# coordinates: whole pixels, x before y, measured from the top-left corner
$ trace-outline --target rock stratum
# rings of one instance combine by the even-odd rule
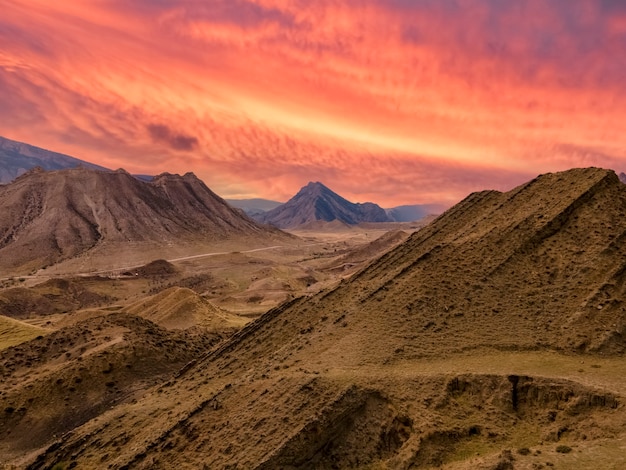
[[[542,468],[557,461],[562,468],[617,468],[626,462],[620,447],[626,441],[622,360],[626,347],[626,216],[626,188],[612,171],[590,168],[543,175],[509,192],[476,192],[337,287],[306,298],[297,298],[272,310],[178,372],[176,377],[133,402],[121,405],[67,433],[46,449],[30,454],[30,469],[67,465],[79,468],[187,468],[238,469],[427,468],[444,465],[449,469]],[[6,441],[5,454],[36,450],[21,442]],[[11,416],[11,425],[19,427],[29,412]]]
[[[184,175],[161,174],[149,182],[140,181],[123,170],[105,172],[81,168],[47,172],[38,168],[28,171],[10,184],[0,187],[0,262],[0,267],[34,269],[77,256],[102,245],[150,242],[156,246],[194,241],[222,240],[234,237],[252,237],[259,239],[275,235],[279,232],[263,227],[228,205],[191,172]]]

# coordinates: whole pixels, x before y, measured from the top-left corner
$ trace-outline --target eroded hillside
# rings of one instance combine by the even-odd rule
[[[622,448],[626,440],[624,341],[625,328],[624,277],[626,262],[626,189],[613,172],[592,168],[544,175],[508,193],[490,191],[473,194],[432,223],[337,287],[308,298],[295,299],[272,310],[181,371],[176,378],[132,403],[121,405],[63,437],[34,460],[30,468],[49,468],[56,464],[118,468],[417,468],[540,468],[557,464],[564,468],[607,468],[626,464]]]

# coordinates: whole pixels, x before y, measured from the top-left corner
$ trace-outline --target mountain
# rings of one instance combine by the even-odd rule
[[[449,207],[442,204],[423,204],[419,205],[404,205],[391,208],[385,210],[390,219],[395,222],[410,222],[419,220],[429,215],[440,214]]]
[[[270,200],[258,198],[251,199],[226,199],[227,203],[236,208],[242,209],[247,215],[252,217],[260,215],[281,205],[282,203]]]
[[[279,468],[447,468],[623,468],[626,462],[621,446],[626,438],[626,367],[623,360],[626,349],[626,188],[612,171],[590,168],[543,175],[509,192],[486,191],[474,193],[396,247],[335,288],[289,302],[269,312],[180,371],[176,378],[132,403],[118,407],[60,438],[38,456],[29,468],[48,468],[61,464],[84,468],[171,468],[175,467],[268,469]],[[36,444],[4,444],[5,452],[33,451]],[[11,426],[19,426],[26,415],[11,417]]]
[[[388,209],[384,209],[390,221],[397,222],[410,222],[419,220],[429,215],[439,214],[449,207],[442,204],[420,204],[418,205],[403,205]],[[262,219],[264,213],[275,209],[283,204],[279,202],[265,199],[256,198],[252,199],[226,199],[226,202],[232,206],[243,210],[250,217]]]
[[[45,170],[56,170],[80,167],[108,171],[106,168],[62,154],[42,149],[34,146],[0,137],[0,184],[5,184],[10,182],[22,174],[31,169],[39,166]]]
[[[619,178],[619,179],[622,183],[626,183],[626,173],[622,172],[618,174]]]
[[[137,243],[151,243],[155,246],[178,245],[195,241],[216,241],[245,236],[259,239],[280,236],[278,231],[259,226],[256,222],[229,206],[191,172],[183,176],[164,173],[149,182],[140,181],[123,170],[107,172],[78,168],[48,172],[37,169],[30,170],[8,185],[0,186],[0,251],[0,266],[7,268],[37,268],[79,255],[93,249],[113,244],[130,247]]]
[[[362,222],[389,222],[390,219],[382,208],[373,203],[352,203],[341,197],[319,182],[310,182],[298,192],[295,196],[285,203],[263,214],[255,216],[256,220],[282,228],[292,228],[319,220],[329,222],[337,220],[352,225]]]

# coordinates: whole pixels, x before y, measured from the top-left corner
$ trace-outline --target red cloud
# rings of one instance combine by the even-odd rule
[[[18,0],[3,8],[0,31],[3,49],[0,55],[0,134],[85,158],[106,166],[144,173],[196,171],[221,195],[243,194],[285,199],[310,179],[321,180],[355,200],[369,199],[386,205],[461,199],[468,191],[488,187],[505,189],[536,173],[589,164],[625,169],[626,137],[620,123],[624,122],[626,65],[615,58],[626,54],[625,15],[619,2],[478,0],[474,2],[389,0],[296,2],[288,0],[218,0],[209,4],[187,0],[120,2]]]

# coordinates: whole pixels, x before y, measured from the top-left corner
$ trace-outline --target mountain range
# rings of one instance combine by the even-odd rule
[[[175,378],[132,403],[121,405],[63,436],[39,455],[30,468],[48,468],[61,463],[82,468],[171,468],[175,467],[271,469],[278,468],[430,468],[445,465],[449,468],[544,468],[560,461],[562,468],[576,468],[582,457],[601,469],[610,442],[625,442],[626,416],[624,391],[619,370],[626,347],[626,188],[612,171],[590,168],[543,175],[506,193],[487,191],[474,193],[353,276],[316,295],[294,299],[270,311],[178,372]],[[29,414],[11,413],[6,429],[21,430]],[[616,451],[608,461],[624,463],[624,454]],[[11,407],[30,406],[14,397]],[[310,191],[323,191],[317,184]]]
[[[232,206],[243,210],[247,215],[261,221],[285,228],[287,214],[297,210],[303,210],[307,212],[300,217],[294,216],[296,220],[305,220],[305,224],[318,220],[327,221],[338,220],[348,224],[363,222],[409,222],[421,219],[429,215],[441,213],[448,206],[437,204],[405,205],[384,210],[386,217],[382,213],[379,207],[373,203],[357,204],[349,202],[320,183],[311,183],[300,190],[287,207],[280,210],[281,215],[272,214],[268,216],[264,214],[285,205],[279,202],[260,198],[248,199],[227,199],[226,202]],[[0,185],[9,183],[22,174],[36,167],[49,171],[80,167],[105,171],[111,170],[95,164],[66,155],[50,151],[24,143],[0,137]],[[148,182],[155,177],[150,175],[132,175],[138,179]],[[292,221],[287,224],[291,227],[302,224]],[[308,197],[312,198],[310,202],[303,201]],[[311,205],[316,208],[311,210]],[[276,219],[276,223],[271,222]]]
[[[384,209],[389,220],[393,222],[411,222],[423,219],[428,216],[442,213],[448,206],[444,204],[418,204],[414,205],[403,205],[391,208]],[[256,199],[225,199],[229,204],[244,211],[248,215],[258,220],[264,220],[264,214],[269,211],[277,208],[285,204],[280,202],[271,200],[255,198]],[[334,220],[341,220],[341,214],[337,214]],[[345,199],[337,195],[337,198]],[[313,222],[310,219],[307,223]]]
[[[191,172],[182,176],[164,173],[147,182],[139,180],[123,170],[112,172],[79,168],[45,172],[37,168],[28,171],[9,184],[0,187],[0,263],[3,268],[35,269],[66,259],[78,256],[90,250],[116,244],[129,246],[137,243],[150,242],[158,246],[196,241],[224,240],[230,237],[253,237],[259,240],[282,235],[276,230],[261,226],[228,204],[214,193]]]

